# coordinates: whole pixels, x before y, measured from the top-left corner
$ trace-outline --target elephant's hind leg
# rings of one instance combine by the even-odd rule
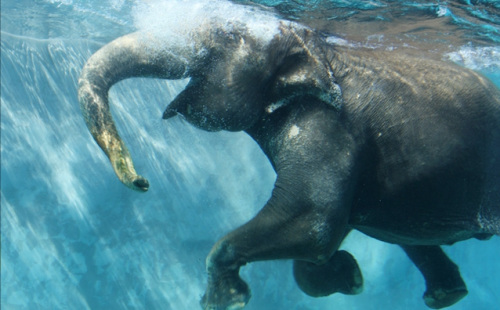
[[[324,264],[318,265],[310,262],[298,260],[294,261],[293,270],[294,277],[300,289],[305,293],[313,297],[318,297],[327,296],[337,292],[344,294],[352,295],[361,293],[363,288],[363,279],[362,274],[356,261],[352,255],[346,251],[341,250],[334,253],[330,259]]]
[[[450,306],[454,304],[466,296],[468,292],[465,284],[461,276],[457,265],[451,261],[439,246],[406,246],[401,246],[412,261],[420,271],[424,277],[427,289],[423,297],[427,306],[434,309],[438,309]]]

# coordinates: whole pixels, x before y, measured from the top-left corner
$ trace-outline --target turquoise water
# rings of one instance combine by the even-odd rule
[[[152,184],[146,195],[130,191],[117,180],[106,158],[88,133],[78,107],[76,90],[78,77],[85,60],[106,42],[137,29],[185,26],[198,16],[213,14],[229,18],[242,15],[238,7],[223,1],[29,0],[1,0],[1,309],[196,309],[206,284],[205,257],[215,241],[230,230],[250,219],[269,198],[275,176],[270,165],[255,143],[242,133],[209,133],[198,130],[176,118],[166,121],[160,119],[164,108],[187,82],[137,79],[123,81],[111,90],[114,116],[122,136],[129,146],[137,168]],[[451,60],[484,73],[500,86],[500,1],[491,0],[433,1],[350,1],[256,1],[261,5],[271,6],[284,17],[300,21],[326,33],[339,43],[381,49],[400,49],[434,58]],[[253,296],[247,310],[398,309],[426,309],[421,297],[425,289],[422,277],[398,247],[371,239],[354,232],[342,246],[355,255],[366,279],[364,293],[356,296],[337,295],[316,299],[305,296],[295,285],[289,261],[259,262],[243,267],[242,274],[252,289]],[[496,237],[487,242],[469,240],[444,249],[460,267],[470,294],[450,309],[492,310],[500,304],[500,238]],[[243,14],[248,21],[259,23],[259,15]]]

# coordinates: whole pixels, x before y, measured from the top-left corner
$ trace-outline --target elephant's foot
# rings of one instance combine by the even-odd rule
[[[349,253],[341,250],[336,252],[324,265],[317,265],[313,263],[302,261],[294,261],[294,265],[293,269],[295,279],[300,289],[305,293],[313,297],[327,296],[337,292],[352,295],[361,293],[363,286],[363,280],[361,272],[357,263],[353,256]]]
[[[243,309],[248,302],[251,296],[248,285],[241,279],[237,273],[234,275],[226,275],[219,277],[209,277],[209,283],[206,292],[201,301],[201,305],[204,310],[232,310]]]
[[[435,309],[439,309],[450,306],[454,304],[466,296],[468,292],[465,285],[462,280],[462,285],[458,285],[453,287],[437,287],[432,289],[428,288],[424,294],[423,298],[426,304],[430,308]]]
[[[446,254],[439,246],[407,245],[400,245],[411,260],[420,271],[424,277],[426,285],[426,290],[423,296],[424,301],[429,308],[438,309],[451,306],[466,296],[468,292],[465,283],[462,278],[458,267]]]

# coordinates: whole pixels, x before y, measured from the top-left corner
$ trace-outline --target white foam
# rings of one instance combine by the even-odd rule
[[[451,14],[450,10],[445,6],[439,5],[436,13],[438,17],[441,17],[450,16]]]
[[[333,35],[328,37],[327,36],[326,41],[327,43],[336,45],[340,46],[355,47],[356,45],[351,42],[340,37],[334,36]]]
[[[269,42],[278,31],[280,21],[278,17],[271,12],[262,10],[256,7],[234,4],[230,2],[221,0],[172,0],[168,1],[158,0],[150,0],[148,1],[138,1],[133,9],[134,25],[139,30],[147,31],[156,35],[169,38],[173,43],[181,43],[187,41],[190,34],[210,23],[215,22],[223,28],[229,30],[236,25],[245,25],[254,37]]]
[[[73,1],[71,0],[46,0],[47,3],[54,4],[59,5],[57,6],[64,5],[72,5],[73,3]]]
[[[468,45],[462,47],[457,51],[445,54],[445,57],[452,61],[474,70],[485,71],[500,71],[500,47],[496,46],[486,47],[475,47]]]

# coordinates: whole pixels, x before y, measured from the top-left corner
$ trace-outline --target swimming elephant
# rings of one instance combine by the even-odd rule
[[[468,293],[457,266],[446,255],[439,246],[471,238],[487,239],[500,233],[500,91],[488,80],[475,72],[450,63],[410,57],[398,51],[382,51],[333,45],[319,33],[293,22],[280,21],[271,36],[261,36],[245,25],[233,22],[223,24],[211,22],[192,30],[183,44],[146,32],[138,32],[123,36],[104,46],[87,61],[79,80],[79,100],[86,123],[92,135],[109,158],[118,177],[126,186],[139,191],[147,191],[150,183],[136,173],[131,157],[113,122],[108,105],[108,91],[113,84],[130,77],[149,77],[167,79],[191,78],[188,84],[166,109],[163,118],[178,116],[205,130],[244,131],[255,140],[269,159],[277,175],[271,198],[253,219],[225,236],[215,244],[207,258],[208,285],[201,302],[203,309],[239,309],[247,305],[251,291],[239,275],[239,268],[249,262],[278,259],[293,259],[295,280],[303,291],[312,296],[325,296],[333,293],[356,294],[362,291],[363,279],[358,264],[350,253],[337,250],[345,237],[353,228],[379,240],[400,245],[419,269],[426,281],[425,302],[430,308],[440,308],[452,305]]]

